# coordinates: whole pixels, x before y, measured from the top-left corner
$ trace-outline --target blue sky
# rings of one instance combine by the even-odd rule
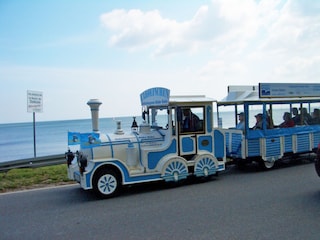
[[[86,102],[92,98],[99,98],[103,103],[100,109],[100,117],[134,116],[140,115],[139,93],[150,87],[165,87],[170,89],[172,95],[202,94],[219,100],[227,95],[227,85],[256,85],[261,82],[319,83],[320,69],[320,1],[308,0],[219,0],[125,1],[79,0],[75,1],[57,0],[40,1],[2,0],[0,4],[0,106],[1,110],[0,123],[21,122],[32,121],[32,114],[27,112],[27,90],[42,91],[44,99],[43,112],[37,114],[37,121],[44,121],[89,118],[90,112]]]

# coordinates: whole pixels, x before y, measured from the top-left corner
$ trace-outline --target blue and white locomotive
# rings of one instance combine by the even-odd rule
[[[121,128],[121,123],[117,122],[117,130],[113,133],[103,133],[98,130],[98,113],[101,102],[95,98],[86,103],[91,107],[93,131],[88,133],[68,132],[68,145],[78,145],[80,149],[76,152],[69,151],[66,155],[68,164],[68,178],[78,181],[84,190],[93,189],[100,197],[107,198],[117,195],[123,185],[127,185],[155,181],[177,182],[192,176],[207,178],[225,169],[226,158],[225,135],[221,129],[213,127],[213,99],[202,96],[170,96],[169,89],[157,87],[146,90],[140,96],[144,121],[139,126],[134,117],[131,132],[125,133]]]

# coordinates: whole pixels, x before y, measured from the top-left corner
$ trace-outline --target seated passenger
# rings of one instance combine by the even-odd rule
[[[259,129],[263,129],[263,114],[259,113],[260,114],[255,115],[256,119],[256,123],[254,127],[253,128],[254,130]],[[267,128],[269,128],[268,123],[265,124],[267,124]]]
[[[295,124],[289,112],[285,112],[283,116],[284,123],[283,121],[279,126],[281,128],[285,128],[294,127],[295,125]]]
[[[311,116],[308,112],[307,108],[302,108],[301,111],[301,117],[303,121],[304,126],[305,125],[307,125],[311,124],[312,117]]]
[[[239,129],[244,131],[245,129],[245,117],[243,112],[239,113],[241,114],[238,114],[239,121],[236,127],[236,129]]]
[[[313,113],[312,114],[311,124],[320,124],[320,109],[314,109]]]
[[[298,109],[296,108],[292,108],[292,112],[293,116],[292,120],[294,121],[295,125],[301,125],[301,121],[300,116],[298,112]]]

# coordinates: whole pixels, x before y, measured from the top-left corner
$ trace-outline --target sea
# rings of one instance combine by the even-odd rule
[[[92,131],[92,123],[91,119],[81,119],[79,120],[45,121],[41,122],[35,122],[35,127],[33,126],[33,122],[19,123],[0,124],[0,162],[4,162],[29,158],[47,156],[59,154],[64,154],[68,149],[68,131],[73,132],[82,132],[84,133]],[[99,118],[99,128],[101,132],[110,133],[115,132],[117,125],[117,121],[121,121],[122,130],[126,132],[130,130],[133,118],[131,117],[122,117],[118,118]],[[136,118],[136,121],[142,123],[142,118]]]
[[[19,123],[0,124],[0,162],[5,162],[36,157],[49,156],[59,154],[64,154],[68,149],[67,140],[68,131],[73,132],[79,132],[86,133],[92,131],[92,126],[91,119],[83,119],[79,120],[49,121],[39,122],[35,122],[35,129],[33,126],[33,122]],[[99,130],[103,133],[112,133],[116,131],[117,125],[117,121],[121,121],[121,127],[124,132],[130,132],[131,128],[133,117],[120,117],[116,118],[99,118]],[[220,112],[219,116],[222,120],[222,127],[226,128],[235,126],[234,112]],[[138,125],[142,123],[142,118],[137,116],[136,120]],[[214,116],[214,127],[218,126],[217,116]],[[35,146],[34,143],[34,135],[35,137]]]

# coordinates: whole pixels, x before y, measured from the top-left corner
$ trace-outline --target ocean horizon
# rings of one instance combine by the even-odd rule
[[[76,120],[66,120],[44,121],[35,122],[36,153],[36,157],[51,156],[49,155],[64,154],[68,149],[68,131],[75,132],[92,132],[92,123],[91,119],[78,119]],[[0,158],[0,162],[4,162],[30,158],[34,158],[34,145],[33,122],[25,122],[21,123],[10,123],[0,124],[0,150],[1,154]],[[110,133],[116,131],[116,122],[121,120],[122,129],[126,132],[130,131],[133,117],[119,117],[115,118],[99,118],[99,128],[101,132]],[[143,118],[138,117],[135,119],[141,123]]]

